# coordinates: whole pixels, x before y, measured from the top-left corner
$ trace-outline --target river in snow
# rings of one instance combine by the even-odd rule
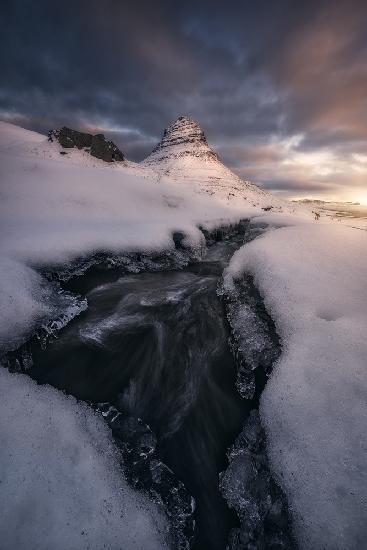
[[[121,269],[104,270],[95,268],[66,284],[66,288],[87,298],[88,308],[76,318],[43,350],[37,346],[33,351],[33,366],[28,373],[40,383],[46,383],[93,404],[108,403],[116,410],[140,419],[151,428],[157,439],[157,455],[183,484],[195,500],[193,547],[200,550],[225,549],[230,529],[240,524],[238,518],[219,491],[219,474],[228,467],[226,451],[235,440],[256,401],[243,399],[236,390],[236,365],[228,343],[230,334],[224,304],[217,292],[223,270],[234,252],[244,241],[244,235],[239,234],[231,239],[218,242],[209,247],[204,258],[180,270],[126,274]]]

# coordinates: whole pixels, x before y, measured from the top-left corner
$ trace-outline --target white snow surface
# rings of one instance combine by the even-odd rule
[[[164,539],[165,522],[151,501],[131,489],[123,477],[119,464],[119,456],[113,444],[111,434],[104,421],[88,407],[48,386],[38,386],[26,376],[11,374],[1,368],[0,377],[1,399],[0,416],[0,546],[2,550],[26,549],[31,550],[71,550],[88,549],[99,550],[106,548],[113,550],[161,550],[169,547]]]
[[[317,212],[320,216],[326,216],[339,223],[361,230],[367,230],[367,206],[357,203],[328,201],[304,199],[299,201],[293,201],[297,204],[309,209],[315,213]]]
[[[284,228],[269,232],[241,248],[233,257],[225,275],[226,290],[230,293],[234,279],[239,279],[244,272],[252,274],[270,312],[282,341],[282,354],[262,395],[260,412],[267,434],[271,462],[278,480],[288,497],[300,546],[304,550],[366,549],[367,531],[367,305],[367,233],[338,225],[321,225],[316,224]]]

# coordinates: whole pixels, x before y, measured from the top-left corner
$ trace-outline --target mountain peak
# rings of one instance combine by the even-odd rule
[[[209,147],[203,130],[197,122],[186,116],[180,116],[172,124],[165,129],[161,140],[148,157],[143,162],[146,164],[156,163],[158,161],[173,159],[184,157],[199,157],[212,160],[218,160],[217,154]]]
[[[209,146],[203,130],[197,122],[186,116],[179,116],[174,122],[165,129],[161,140],[146,159],[141,162],[142,167],[148,167],[157,173],[158,181],[166,181],[178,183],[183,183],[194,186],[196,193],[214,195],[219,199],[225,201],[244,202],[256,206],[262,203],[269,204],[269,195],[251,182],[243,180],[235,174],[220,161],[217,154]]]

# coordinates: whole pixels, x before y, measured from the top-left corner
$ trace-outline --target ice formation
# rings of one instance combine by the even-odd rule
[[[244,272],[252,275],[276,324],[282,343],[282,354],[263,393],[260,410],[267,436],[271,463],[280,484],[287,494],[301,548],[340,550],[347,548],[364,549],[367,537],[367,483],[366,466],[367,378],[366,374],[367,294],[366,276],[367,272],[367,232],[333,225],[310,226],[289,227],[270,232],[246,245],[235,254],[225,275],[225,286],[230,293],[235,281],[241,279]]]
[[[220,476],[220,488],[230,507],[235,510],[240,521],[240,527],[233,528],[230,533],[227,550],[238,550],[243,548],[260,549],[265,548],[294,549],[295,545],[291,535],[289,516],[286,501],[283,494],[271,476],[266,451],[266,443],[263,429],[261,425],[258,412],[253,410],[250,414],[241,433],[228,453],[229,466]]]

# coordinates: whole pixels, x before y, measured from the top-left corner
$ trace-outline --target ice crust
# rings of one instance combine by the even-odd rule
[[[231,293],[236,283],[245,273],[252,276],[265,301],[266,308],[275,321],[282,343],[282,354],[262,395],[260,411],[267,437],[271,464],[279,482],[287,495],[295,524],[296,533],[301,549],[362,549],[366,547],[367,533],[367,427],[367,340],[367,233],[334,225],[289,227],[270,232],[243,247],[234,255],[224,278],[224,288]]]
[[[230,345],[237,364],[237,374],[236,387],[241,396],[246,399],[253,399],[255,394],[255,370],[261,368],[267,376],[279,355],[279,339],[272,322],[263,306],[261,299],[257,292],[252,279],[249,275],[243,275],[240,281],[232,281],[229,285],[227,276],[226,283],[220,292],[225,295],[227,316],[231,329]]]
[[[235,510],[240,521],[240,527],[233,528],[230,533],[227,550],[238,550],[244,548],[254,550],[260,550],[268,548],[292,550],[295,546],[290,534],[290,529],[287,505],[284,495],[271,477],[267,460],[265,439],[258,412],[253,410],[246,422],[242,431],[228,452],[229,467],[220,475],[220,489],[229,506]]]
[[[169,518],[168,534],[172,546],[178,550],[189,550],[194,534],[195,521],[194,517],[195,503],[182,482],[176,476],[169,467],[162,462],[157,451],[157,439],[151,428],[140,419],[129,415],[125,412],[119,411],[108,403],[100,403],[97,410],[101,412],[111,429],[118,446],[121,450],[124,459],[126,476],[129,482],[133,487],[142,488],[150,494],[154,500],[160,502],[164,508]]]

